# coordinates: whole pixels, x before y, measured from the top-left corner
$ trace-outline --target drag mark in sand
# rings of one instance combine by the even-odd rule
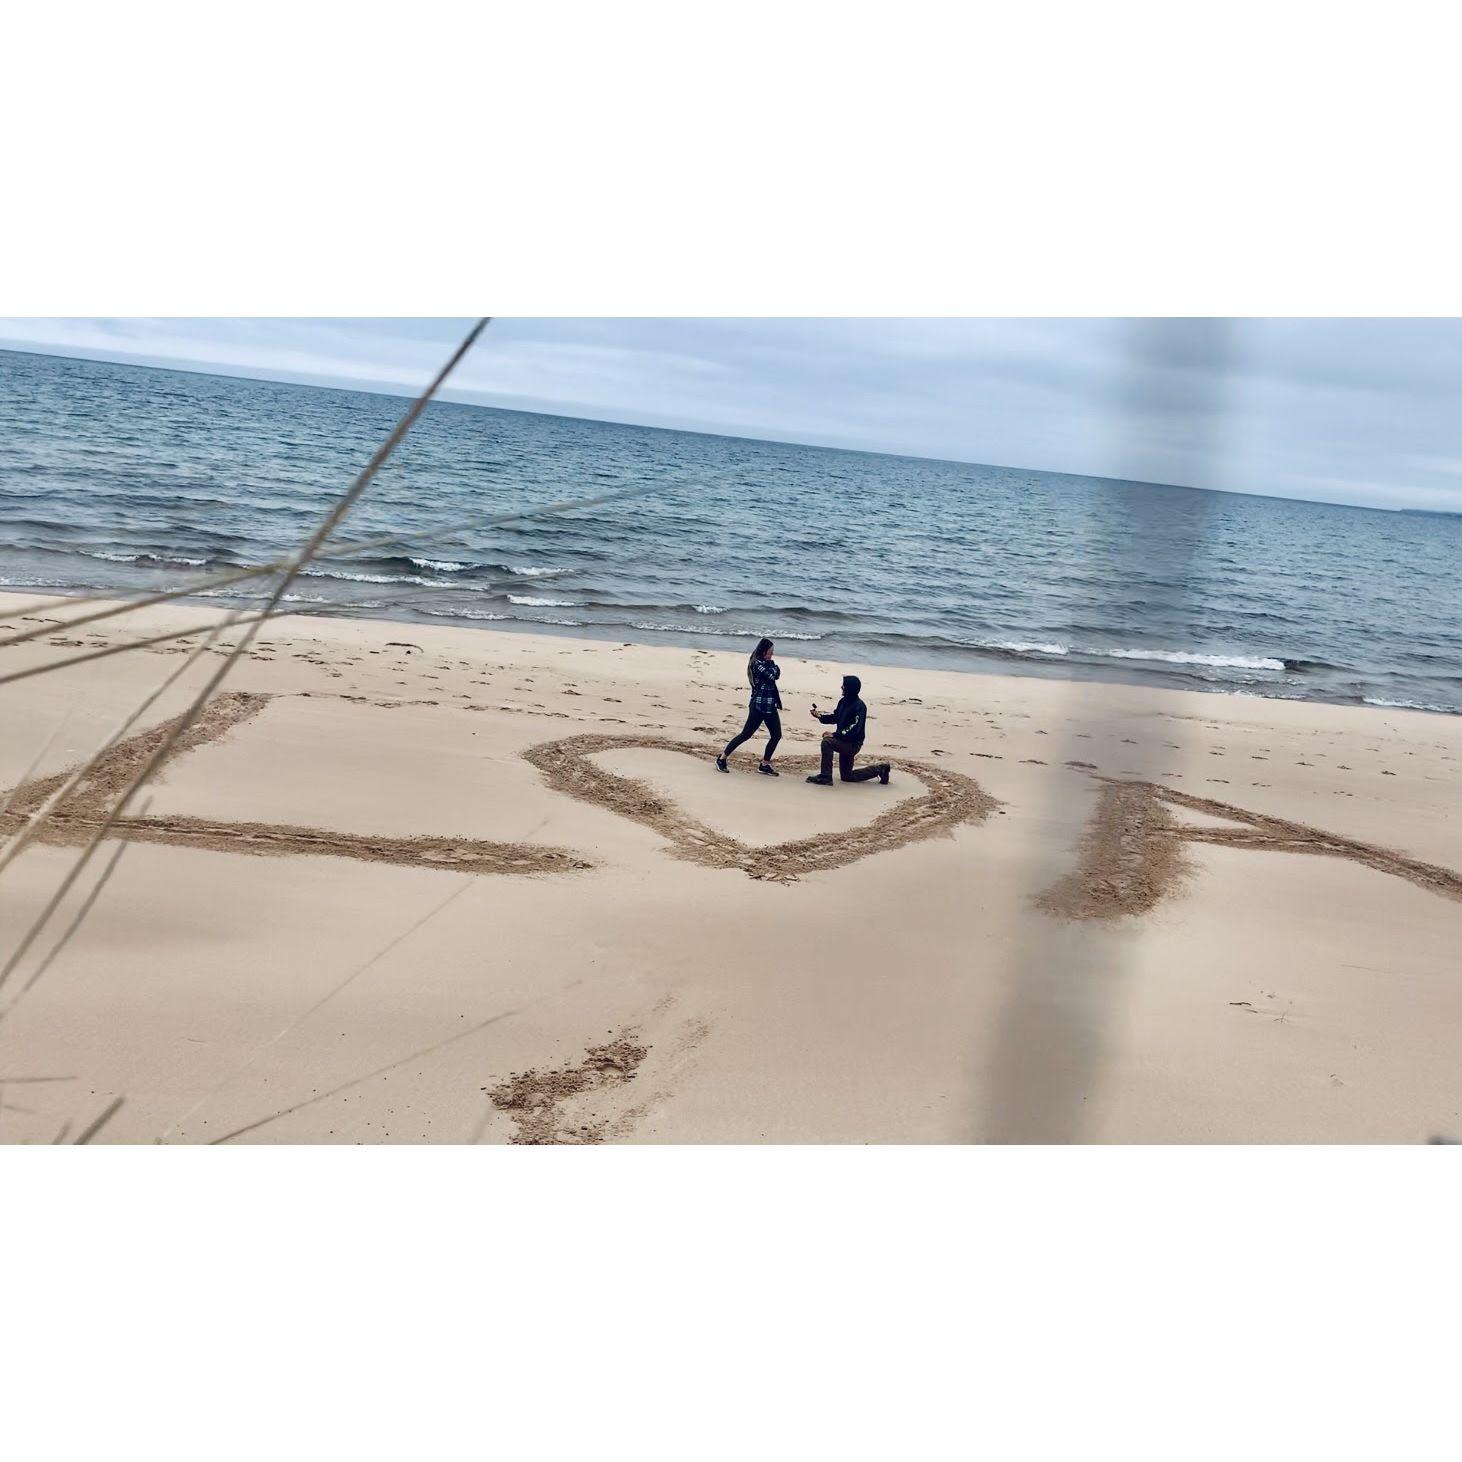
[[[688,816],[641,781],[610,772],[589,760],[595,753],[632,748],[671,751],[709,762],[714,749],[665,737],[589,733],[535,746],[523,753],[554,790],[607,809],[656,831],[671,843],[676,857],[715,868],[739,868],[754,879],[793,882],[802,874],[832,870],[909,843],[951,833],[960,823],[982,823],[999,804],[971,778],[952,770],[906,761],[890,763],[928,788],[925,796],[904,800],[861,827],[764,847],[751,847]],[[820,763],[813,757],[782,757],[777,764],[788,772],[815,771]]]
[[[513,1119],[516,1128],[509,1142],[518,1145],[598,1144],[617,1132],[618,1124],[611,1118],[591,1113],[573,1122],[561,1111],[566,1102],[585,1093],[623,1086],[634,1080],[651,1047],[639,1043],[637,1030],[625,1030],[603,1045],[589,1047],[576,1065],[517,1073],[495,1087],[485,1089],[493,1106]]]
[[[1107,919],[1145,913],[1177,888],[1193,870],[1182,854],[1184,842],[1343,858],[1405,880],[1448,899],[1462,902],[1462,875],[1439,865],[1429,864],[1385,848],[1151,783],[1100,778],[1104,785],[1096,811],[1082,845],[1078,868],[1037,898],[1038,905],[1048,913],[1067,919]],[[1183,808],[1242,825],[1224,828],[1184,826],[1169,813],[1168,806]]]
[[[255,855],[312,855],[485,874],[560,872],[590,868],[591,862],[565,849],[447,837],[382,837],[303,827],[168,815],[118,818],[111,834],[125,840]],[[99,761],[49,815],[36,840],[67,847],[85,844],[105,820],[113,802],[171,732],[176,722],[171,720],[118,744]],[[273,696],[242,692],[226,692],[216,697],[178,740],[164,763],[165,768],[183,754],[219,740],[264,709]],[[18,830],[72,775],[64,772],[20,786],[0,822],[0,835]]]

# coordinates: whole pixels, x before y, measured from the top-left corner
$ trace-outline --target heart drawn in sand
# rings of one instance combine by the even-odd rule
[[[866,824],[812,837],[765,846],[750,846],[691,817],[643,781],[617,774],[589,760],[598,752],[639,748],[676,752],[709,764],[715,749],[658,736],[583,734],[536,746],[523,753],[552,789],[610,810],[656,831],[670,842],[676,857],[717,868],[739,868],[755,879],[789,882],[803,874],[835,869],[898,846],[949,833],[960,823],[981,823],[999,804],[972,779],[952,770],[903,760],[890,763],[899,771],[920,781],[927,790],[921,797],[903,799]],[[816,758],[779,756],[777,765],[786,773],[815,771]],[[749,763],[737,770],[754,773]]]

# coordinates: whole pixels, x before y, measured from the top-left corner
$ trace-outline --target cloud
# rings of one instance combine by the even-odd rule
[[[1462,324],[1448,320],[604,319],[498,320],[453,381],[453,397],[493,405],[836,446],[1373,505],[1462,508],[1462,449],[1454,404],[1462,387]],[[419,389],[466,327],[467,320],[373,319],[0,319],[0,342],[56,352],[405,393]]]

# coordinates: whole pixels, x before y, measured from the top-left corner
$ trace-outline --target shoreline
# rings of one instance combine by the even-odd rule
[[[1433,717],[1460,717],[1462,710],[1424,704],[1392,703],[1366,697],[1342,699],[1323,695],[1288,695],[1224,685],[1194,684],[1188,676],[1155,668],[1125,671],[1065,661],[1060,655],[1038,660],[1012,653],[1007,657],[985,646],[989,667],[962,668],[918,659],[879,658],[884,651],[837,663],[875,666],[881,670],[1079,685],[1121,686],[1146,692],[1188,694],[1358,710],[1411,713]],[[403,604],[399,615],[334,611],[341,607],[327,604],[307,607],[287,606],[270,618],[276,620],[300,619],[331,624],[406,625],[429,632],[448,629],[470,633],[499,633],[591,644],[625,643],[649,649],[702,651],[733,656],[741,652],[728,646],[701,644],[702,640],[735,638],[714,630],[650,630],[634,625],[640,637],[624,640],[625,625],[562,624],[503,616],[461,617],[413,611]],[[811,653],[822,638],[784,633],[778,648],[792,647],[778,657],[827,664],[838,657]],[[215,600],[193,595],[157,608],[179,608],[196,623],[201,616],[228,614]],[[125,602],[125,594],[112,598],[104,589],[57,591],[51,595],[58,610],[77,599],[106,605]],[[47,597],[43,589],[0,588],[0,613],[9,613],[12,600],[26,605]],[[982,651],[970,648],[969,655],[979,657]]]

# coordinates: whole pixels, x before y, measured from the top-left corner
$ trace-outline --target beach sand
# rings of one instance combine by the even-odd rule
[[[170,759],[124,842],[109,839],[0,995],[0,1142],[72,1141],[110,1111],[95,1142],[1409,1142],[1462,1137],[1462,797],[1462,718],[1099,684],[843,665],[782,655],[785,739],[780,780],[756,775],[756,741],[722,777],[710,757],[741,724],[747,697],[743,654],[295,615],[267,628],[200,727]],[[5,821],[10,832],[187,653],[172,642],[0,686],[0,789],[17,785],[51,732],[63,728]],[[0,878],[0,960],[7,957],[129,775],[217,660],[210,650]],[[832,705],[845,668],[863,672],[872,758],[895,762],[892,785],[806,785],[820,733],[807,708]],[[0,674],[208,619],[208,610],[166,606],[0,651]],[[80,930],[33,986],[25,986],[119,849],[125,849]]]

